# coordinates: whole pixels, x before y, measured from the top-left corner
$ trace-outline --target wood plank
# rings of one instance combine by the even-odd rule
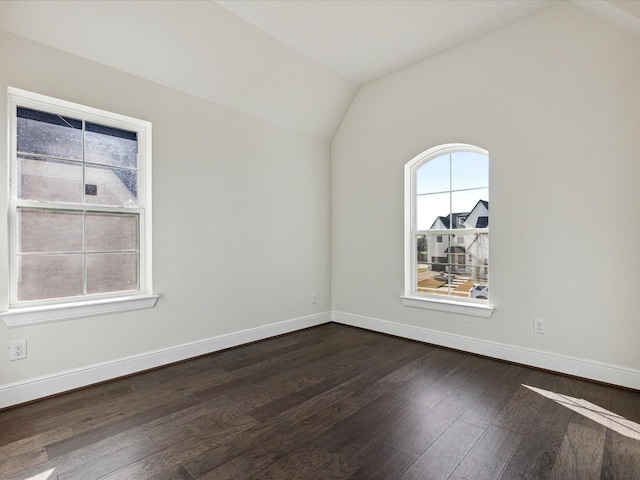
[[[50,458],[54,458],[69,452],[83,447],[88,444],[97,442],[105,438],[109,437],[167,415],[188,408],[196,403],[192,398],[187,398],[153,408],[141,413],[134,415],[112,422],[106,426],[93,429],[67,439],[52,443],[46,446]]]
[[[484,429],[460,421],[456,421],[420,456],[400,478],[402,480],[438,480],[448,478],[484,432]]]
[[[398,449],[416,458],[423,454],[431,444],[461,416],[472,402],[486,389],[490,387],[491,381],[503,369],[502,365],[491,362],[485,362],[481,359],[474,358],[466,368],[458,370],[455,375],[444,378],[418,399],[420,407],[427,412],[419,418],[408,419],[410,427],[400,435],[396,435],[391,441]],[[442,399],[431,407],[432,403],[439,395]]]
[[[174,465],[181,464],[189,471],[186,464],[193,459],[210,450],[249,430],[255,424],[244,418],[238,418],[226,423],[212,432],[197,435],[163,449],[154,454],[145,457],[101,478],[112,480],[142,480],[159,474]]]
[[[523,375],[529,371],[526,368],[515,365],[511,365],[492,382],[488,385],[483,394],[478,397],[465,411],[461,416],[460,420],[482,428],[487,428],[506,405],[521,385]]]
[[[460,480],[473,478],[475,480],[493,480],[499,478],[511,455],[520,440],[520,435],[492,425],[490,425],[464,458],[449,478],[449,480]]]
[[[331,427],[343,415],[347,415],[355,410],[352,400],[353,393],[336,390],[287,411],[285,415],[281,415],[260,424],[228,442],[202,454],[184,465],[194,476],[198,477],[230,461],[236,456],[240,456],[252,462],[257,469],[263,469],[275,461],[281,456],[291,451]]]
[[[279,480],[283,479],[292,480],[306,480],[314,477],[314,474],[321,470],[323,466],[330,462],[331,458],[330,454],[311,443],[304,443],[279,458],[264,469],[249,476],[246,480]]]
[[[601,478],[602,465],[605,437],[605,428],[592,428],[574,423],[570,423],[568,427],[549,478],[551,480],[593,480]]]
[[[522,434],[522,438],[509,462],[509,465],[526,472],[537,475],[543,478],[548,478],[563,440],[567,426],[572,415],[572,411],[550,399],[546,399],[542,409],[529,428]]]
[[[57,474],[59,480],[81,480],[97,478],[125,467],[132,463],[144,458],[151,454],[155,453],[160,449],[149,439],[144,439],[132,444],[128,444],[119,448],[104,451],[103,455],[91,461],[85,460],[81,462],[78,466],[70,470],[64,471],[60,471],[56,469]]]
[[[248,461],[242,457],[238,456],[203,475],[198,477],[198,480],[244,480],[256,472],[256,468],[253,466],[252,462]]]
[[[605,448],[603,456],[603,460],[601,478],[605,479],[614,478],[619,479],[634,478],[640,478],[640,440],[623,435],[609,429],[606,433]]]
[[[17,441],[23,439],[31,437],[36,433],[31,423],[26,421],[23,417],[18,417],[16,418],[11,418],[0,422],[0,447]]]
[[[313,475],[314,480],[344,479],[349,478],[353,478],[353,474],[365,465],[381,464],[375,461],[376,455],[355,444],[347,444],[337,452],[330,455],[330,460],[319,467]],[[375,476],[370,476],[368,480],[373,480]]]

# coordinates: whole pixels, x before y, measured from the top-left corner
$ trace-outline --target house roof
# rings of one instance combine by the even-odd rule
[[[473,213],[480,206],[484,207],[488,212],[489,208],[489,202],[485,200],[479,200],[470,212],[460,212],[451,214],[447,216],[438,216],[429,229],[436,229],[436,225],[439,221],[443,224],[445,229],[456,229],[461,228],[459,225],[458,218],[465,217],[465,222],[463,222],[465,227],[474,228],[487,228],[489,224],[489,217],[486,215],[481,215],[476,218],[476,225],[468,225],[466,222],[469,217],[473,217]],[[453,226],[451,226],[450,218],[453,218]]]
[[[437,217],[433,224],[431,225],[430,229],[434,229],[434,228],[438,221],[441,221],[444,225],[446,229],[451,229],[449,228],[455,229],[460,228],[458,225],[458,217],[465,217],[469,215],[469,212],[460,212],[458,213],[454,213],[447,216],[441,216]],[[450,218],[453,217],[453,227],[450,226]]]
[[[480,215],[476,217],[476,224],[472,225],[465,223],[465,227],[472,228],[487,228],[489,225],[489,215]],[[472,217],[469,220],[473,218],[473,213],[481,206],[485,208],[488,213],[489,207],[489,202],[485,200],[479,200],[469,214],[468,217]]]

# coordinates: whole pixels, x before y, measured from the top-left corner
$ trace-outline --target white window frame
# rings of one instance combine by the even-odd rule
[[[416,286],[417,260],[416,243],[413,239],[417,233],[416,210],[417,189],[416,182],[416,173],[419,167],[425,163],[440,156],[457,152],[471,152],[489,156],[488,150],[472,145],[457,143],[437,146],[422,152],[405,164],[404,177],[405,207],[405,243],[404,250],[405,278],[404,295],[400,296],[402,303],[406,306],[487,318],[491,316],[494,309],[492,305],[478,302],[474,299],[469,299],[417,292]],[[488,233],[488,229],[468,229],[463,233]],[[453,236],[451,231],[435,232],[449,236]]]
[[[151,180],[152,126],[150,122],[14,88],[8,86],[9,144],[9,198],[8,207],[9,229],[9,310],[1,313],[4,323],[10,327],[136,310],[155,307],[158,297],[152,289],[151,194]],[[77,206],[17,199],[17,106],[50,112],[124,130],[136,131],[138,139],[138,204],[136,208],[88,206],[83,207],[88,211],[135,213],[139,215],[139,289],[132,292],[88,295],[84,296],[32,301],[17,301],[17,212],[19,207],[51,208],[62,209],[67,207],[81,211]]]

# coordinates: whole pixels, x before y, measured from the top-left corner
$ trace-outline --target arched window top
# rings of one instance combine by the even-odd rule
[[[488,216],[484,215],[486,224],[482,227],[476,224],[464,224],[467,215],[471,214],[480,201],[488,211],[489,191],[489,159],[487,150],[469,144],[446,144],[429,149],[407,163],[410,179],[411,197],[415,199],[413,214],[414,230],[471,228],[484,228],[488,226]]]
[[[474,145],[461,143],[452,143],[435,146],[419,154],[407,163],[406,165],[411,168],[416,168],[429,161],[440,156],[452,153],[465,152],[479,154],[488,157],[489,153],[487,150]]]
[[[405,296],[440,302],[452,301],[487,306],[489,285],[489,156],[487,150],[470,144],[447,144],[430,148],[405,164]]]

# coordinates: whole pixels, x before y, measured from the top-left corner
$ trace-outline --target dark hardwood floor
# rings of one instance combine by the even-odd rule
[[[336,324],[327,324],[0,412],[0,479],[147,479],[427,479],[578,479],[640,479],[640,394]]]

